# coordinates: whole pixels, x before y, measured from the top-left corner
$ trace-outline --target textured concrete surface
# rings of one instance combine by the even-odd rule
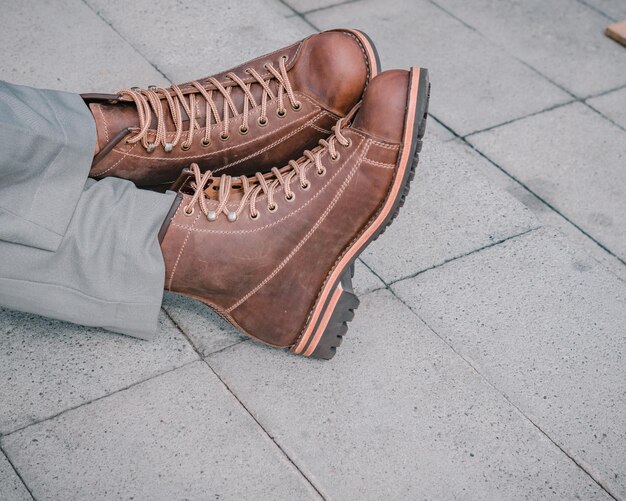
[[[626,3],[622,0],[579,0],[583,3],[593,8],[613,21],[618,21],[626,18]]]
[[[423,151],[418,169],[405,205],[393,225],[386,229],[385,233],[365,251],[362,258],[385,282],[389,283],[414,274],[465,254],[537,227],[538,223],[530,211],[503,192],[495,192],[481,175],[477,173],[475,165],[486,161],[475,153],[449,143],[442,143],[436,139],[426,136]]]
[[[366,295],[337,357],[331,364],[297,359],[293,356],[246,343],[210,356],[208,362],[288,454],[296,459],[298,465],[327,499],[574,499],[606,499],[604,493],[576,466],[416,317],[386,290]]]
[[[622,88],[594,98],[588,100],[587,103],[612,121],[626,130],[626,87]]]
[[[242,334],[212,311],[209,307],[199,301],[172,293],[165,293],[163,308],[175,323],[178,328],[187,336],[200,354],[204,356],[246,339]]]
[[[545,113],[527,118],[468,138],[471,143],[562,213],[615,254],[626,260],[626,172],[624,168],[626,164],[626,132],[608,121],[581,103],[574,103]],[[555,149],[555,139],[560,144]]]
[[[7,459],[0,450],[0,500],[13,501],[32,501],[32,498]]]
[[[433,84],[430,120],[420,167],[408,201],[397,220],[357,264],[353,286],[363,301],[336,357],[330,362],[308,360],[247,341],[197,301],[166,295],[160,336],[154,344],[0,309],[0,499],[49,499],[423,499],[625,499],[624,349],[626,266],[624,259],[624,120],[625,50],[602,35],[607,22],[625,17],[623,0],[476,0],[393,0],[384,4],[371,0],[266,0],[222,2],[199,0],[66,0],[37,2],[27,0],[2,11],[0,79],[73,91],[110,91],[132,85],[179,82],[210,74],[300,39],[319,27],[355,26],[368,32],[379,46],[383,67],[428,66]],[[490,128],[467,139],[481,142],[479,154],[458,136]],[[558,226],[573,244],[537,226]],[[411,276],[386,290],[379,276],[389,282]],[[399,294],[421,317],[416,316],[392,293]],[[589,98],[573,105],[561,106],[578,97]],[[199,357],[219,371],[221,381]]]
[[[459,354],[463,357],[579,464],[585,465],[596,479],[617,499],[626,498],[626,457],[624,450],[626,435],[626,368],[623,357],[626,350],[626,284],[617,279],[585,254],[570,248],[568,243],[550,230],[538,230],[394,285],[393,290],[404,301]]]
[[[431,95],[430,111],[458,134],[463,135],[507,121],[571,99],[568,95],[524,65],[506,54],[479,34],[426,0],[392,0],[384,4],[385,15],[381,17],[381,4],[375,0],[363,0],[313,13],[307,17],[317,28],[324,29],[350,24],[364,30],[375,40],[385,69],[418,66],[435,69],[430,76],[433,84]],[[398,49],[399,33],[402,40],[402,50]]]
[[[162,500],[175,499],[249,499],[252,491],[256,499],[319,499],[314,490],[274,443],[258,426],[203,362],[198,362],[125,390],[111,397],[63,414],[53,419],[4,438],[2,442],[36,498],[71,500],[144,499]]]
[[[13,83],[76,92],[110,92],[133,85],[166,84],[167,80],[129,44],[91,11],[81,0],[66,0],[58,2],[29,0],[12,3],[10,8],[3,9],[0,33],[0,44],[3,48],[0,78]]]
[[[287,19],[289,10],[278,2],[270,0],[256,0],[253,4],[245,0],[233,0],[226,2],[211,2],[203,0],[186,0],[175,5],[169,0],[136,0],[132,2],[121,0],[85,0],[104,19],[173,82],[184,82],[216,73],[287,45],[312,33],[311,27],[297,17]]]
[[[609,22],[606,17],[577,0],[525,0],[521,2],[514,0],[478,0],[470,2],[463,0],[433,0],[438,4],[519,59],[523,61],[578,97],[584,97],[613,89],[626,83],[626,52],[623,47],[606,37],[603,32]],[[501,68],[493,70],[500,72]]]
[[[187,363],[198,357],[183,336],[168,319],[162,316],[160,320],[160,329],[157,337],[152,343],[97,329],[91,329],[62,322],[0,309],[0,410],[0,435],[52,416],[64,410],[104,396],[125,387]]]

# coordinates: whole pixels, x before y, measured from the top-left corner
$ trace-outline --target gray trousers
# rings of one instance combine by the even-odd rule
[[[112,178],[96,181],[88,178],[96,140],[95,122],[79,95],[13,85],[0,81],[0,306],[90,326],[99,327],[147,339],[155,335],[163,292],[164,265],[157,234],[174,200],[174,193],[160,194],[138,189],[128,181]]]

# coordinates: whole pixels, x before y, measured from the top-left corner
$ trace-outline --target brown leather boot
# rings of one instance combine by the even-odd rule
[[[336,124],[332,135],[298,160],[264,175],[235,178],[230,176],[212,177],[211,172],[202,173],[197,166],[185,170],[179,195],[181,199],[172,218],[166,221],[161,245],[166,266],[165,288],[200,300],[212,307],[224,318],[251,337],[276,347],[288,347],[296,353],[322,358],[332,358],[359,303],[350,285],[354,261],[369,243],[378,237],[395,216],[403,202],[415,169],[425,128],[429,91],[427,70],[414,68],[410,72],[399,70],[383,72],[370,83],[362,102]]]
[[[364,34],[355,30],[340,29],[316,34],[290,46],[258,58],[225,72],[196,81],[167,88],[153,87],[120,91],[117,95],[83,94],[96,120],[98,143],[90,177],[114,176],[129,179],[139,186],[167,189],[183,169],[195,161],[203,171],[210,169],[215,173],[250,174],[284,164],[330,133],[330,127],[359,101],[368,83],[380,71],[375,47]]]

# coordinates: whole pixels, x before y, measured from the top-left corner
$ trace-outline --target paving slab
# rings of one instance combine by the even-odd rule
[[[196,300],[172,293],[164,293],[163,308],[179,328],[186,334],[200,354],[204,356],[239,342],[247,338],[224,320],[206,305]]]
[[[624,129],[626,129],[626,87],[622,88],[594,98],[588,100],[587,103]]]
[[[53,419],[2,438],[3,447],[37,499],[81,500],[128,499],[170,500],[177,499],[319,499],[314,490],[203,362],[197,362],[61,415]]]
[[[626,260],[626,218],[620,216],[626,213],[626,148],[626,132],[610,122],[582,103],[575,103],[469,137],[469,141],[506,171],[524,184],[623,260]]]
[[[306,17],[318,28],[325,29],[347,25],[363,29],[372,37],[378,48],[384,69],[420,66],[429,68],[432,85],[430,111],[458,134],[463,135],[508,121],[568,100],[571,97],[474,31],[425,0],[391,0],[385,3],[383,16],[380,2],[373,0],[363,0],[312,13]],[[399,34],[402,40],[399,45]]]
[[[161,315],[159,332],[154,341],[144,341],[98,329],[88,328],[35,316],[0,309],[0,408],[0,434],[8,433],[66,410],[190,362],[198,358],[191,346],[170,320]]]
[[[0,500],[11,501],[32,501],[32,498],[5,456],[0,451]]]
[[[334,5],[343,3],[347,0],[285,0],[285,3],[290,6],[299,13],[304,13],[309,12],[315,10],[326,8]]]
[[[150,61],[173,82],[183,82],[213,74],[292,43],[314,32],[310,26],[298,17],[286,18],[288,8],[274,0],[257,0],[253,5],[245,0],[231,0],[227,2],[208,2],[204,0],[191,0],[175,5],[169,0],[137,0],[130,2],[123,0],[85,0]]]
[[[386,287],[385,283],[365,265],[361,259],[358,259],[355,263],[355,274],[352,280],[353,288],[356,294],[360,297],[368,293]]]
[[[604,493],[571,461],[388,291],[378,291],[366,295],[336,357],[328,362],[302,359],[290,354],[247,342],[208,357],[207,361],[327,499],[573,499],[604,499]]]
[[[463,148],[453,143],[446,143],[433,139],[426,139],[416,175],[406,202],[397,218],[384,234],[363,253],[362,259],[387,283],[409,276],[457,257],[537,227],[539,224],[530,211],[506,193],[493,189],[484,177],[477,172],[477,165],[487,161],[474,152]]]
[[[618,500],[626,497],[626,372],[623,358],[626,351],[626,285],[585,254],[571,247],[567,241],[552,230],[540,229],[394,285],[393,291],[417,312],[422,319],[523,412],[532,418],[536,425],[589,472]]]
[[[60,2],[43,2],[36,0],[25,0],[11,4],[10,8],[3,9],[0,25],[0,44],[3,48],[3,56],[0,62],[0,79],[20,84],[76,92],[110,92],[133,85],[146,85],[150,83],[164,84],[168,81],[81,0],[64,0]]]
[[[585,97],[612,89],[626,84],[626,50],[606,37],[604,31],[608,23],[606,17],[576,0],[526,0],[522,2],[515,0],[480,0],[469,2],[465,0],[436,0],[434,1],[521,60],[527,63],[578,97]],[[493,66],[490,73],[503,69]]]
[[[620,259],[605,250],[562,215],[535,195],[521,184],[491,162],[479,162],[474,164],[477,169],[489,182],[493,189],[507,192],[530,210],[542,226],[555,228],[565,235],[569,241],[595,259],[623,281],[626,282],[626,267]],[[458,147],[471,150],[473,148],[459,140],[454,140]]]
[[[608,17],[612,18],[613,21],[618,21],[626,18],[626,3],[622,0],[581,0],[581,2],[601,12]]]

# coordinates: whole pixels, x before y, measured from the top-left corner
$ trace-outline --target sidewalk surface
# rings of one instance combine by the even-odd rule
[[[365,30],[377,42],[384,68],[428,66],[433,84],[431,110],[422,159],[409,199],[395,224],[361,257],[355,279],[361,305],[336,358],[329,362],[305,359],[246,340],[199,302],[166,294],[158,340],[149,342],[0,309],[0,500],[354,499],[534,499],[626,499],[626,49],[602,35],[606,24],[626,17],[625,0],[347,0],[272,0],[215,2],[206,0],[22,0],[2,11],[0,78],[17,83],[75,91],[110,91],[134,85],[167,84],[209,75],[323,29],[350,26]]]

